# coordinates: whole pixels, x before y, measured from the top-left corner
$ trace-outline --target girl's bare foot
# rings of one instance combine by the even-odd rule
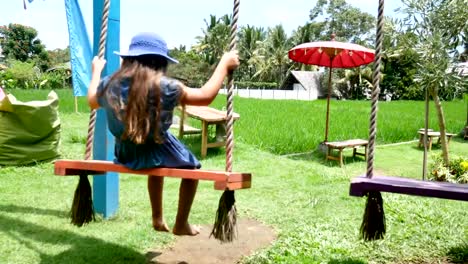
[[[182,235],[194,236],[198,235],[200,233],[200,229],[187,223],[186,224],[180,227],[176,226],[174,226],[172,233],[175,235],[184,236]]]
[[[164,220],[160,219],[153,219],[153,224],[152,222],[153,227],[156,231],[169,232],[170,230],[168,226],[165,222]]]

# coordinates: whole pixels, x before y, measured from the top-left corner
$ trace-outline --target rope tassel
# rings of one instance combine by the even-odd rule
[[[90,183],[88,179],[87,175],[79,175],[79,182],[75,191],[74,197],[70,214],[71,216],[71,223],[79,227],[83,226],[83,225],[95,220],[94,210],[93,206],[92,195],[92,191]]]
[[[83,226],[83,225],[95,220],[95,216],[92,198],[92,189],[87,175],[80,175],[79,183],[75,191],[74,197],[71,210],[71,223],[79,227]],[[100,58],[104,58],[105,52],[105,46],[107,38],[108,22],[110,6],[110,0],[104,0],[103,13],[101,21],[101,29],[100,34],[98,55]],[[90,160],[92,157],[92,149],[94,138],[94,132],[96,120],[96,110],[91,110],[90,114],[90,118],[88,126],[88,133],[86,141],[85,156],[85,160]]]
[[[213,236],[222,243],[231,242],[237,237],[237,229],[236,225],[237,219],[237,213],[235,205],[235,198],[234,191],[230,190],[225,190],[220,199],[212,232],[209,237]],[[234,136],[233,128],[234,120],[233,114],[234,86],[233,72],[228,73],[228,80],[227,109],[226,114],[227,118],[226,131],[227,135],[226,142],[226,172],[232,172],[233,158]],[[230,50],[232,51],[237,49],[237,25],[239,14],[239,10],[240,0],[234,0],[233,13],[233,17],[231,22],[230,41]]]
[[[363,217],[363,221],[360,228],[361,237],[366,241],[369,241],[383,239],[386,231],[386,223],[382,197],[380,192],[373,191],[368,193],[365,211]]]
[[[235,205],[235,198],[234,191],[227,190],[223,192],[223,193],[220,199],[218,209],[216,215],[215,221],[211,232],[210,237],[213,236],[222,243],[231,242],[237,237],[237,213]]]

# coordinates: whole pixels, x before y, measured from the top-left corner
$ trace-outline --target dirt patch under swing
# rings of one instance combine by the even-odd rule
[[[208,238],[213,226],[202,226],[200,234],[194,237],[184,236],[177,238],[173,246],[163,249],[158,249],[150,250],[147,254],[148,263],[163,264],[189,264],[193,263],[202,264],[215,264],[222,263],[224,264],[237,263],[242,257],[247,256],[260,249],[268,246],[276,239],[276,235],[273,229],[255,220],[249,219],[239,219],[237,224],[238,230],[238,238],[232,243],[226,243],[222,244],[214,238]]]

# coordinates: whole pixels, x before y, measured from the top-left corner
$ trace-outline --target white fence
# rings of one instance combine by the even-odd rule
[[[294,100],[316,100],[318,96],[317,91],[292,90],[283,90],[261,89],[235,89],[234,94],[246,98],[268,99],[287,100],[285,99]],[[222,94],[227,94],[227,88],[222,88],[219,93]]]

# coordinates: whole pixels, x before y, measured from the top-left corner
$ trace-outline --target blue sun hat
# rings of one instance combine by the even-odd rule
[[[167,44],[162,37],[155,33],[147,32],[139,33],[132,38],[130,44],[129,49],[126,53],[124,52],[119,52],[115,51],[114,53],[124,58],[127,57],[132,57],[144,55],[159,55],[164,57],[170,61],[174,63],[178,63],[177,59],[171,58],[168,54],[168,49]]]

